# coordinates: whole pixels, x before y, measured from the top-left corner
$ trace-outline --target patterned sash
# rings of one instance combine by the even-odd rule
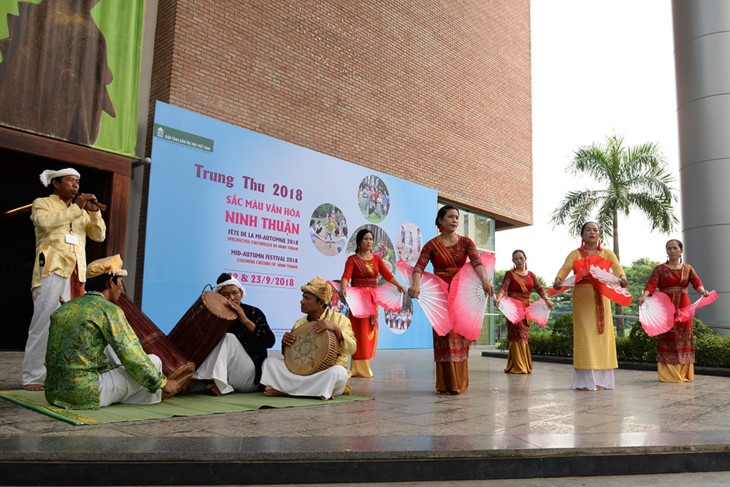
[[[689,278],[690,273],[689,270],[689,266],[682,264],[682,267],[680,271],[680,280],[676,285],[671,287],[661,288],[659,290],[671,296],[676,310],[678,310],[680,306],[680,302],[683,293],[688,294]],[[667,266],[671,274],[672,269]]]
[[[448,265],[437,270],[434,265],[435,275],[442,276],[453,277],[460,269],[457,263],[446,245],[442,242],[440,238],[435,238],[433,241],[434,248],[437,254],[440,255],[444,262],[448,264]]]
[[[513,281],[519,285],[521,289],[521,292],[512,292],[510,297],[516,298],[521,300],[524,306],[530,305],[529,304],[530,291],[527,287],[521,276],[519,276],[516,272],[508,271]]]
[[[591,284],[594,295],[594,299],[596,311],[597,325],[597,331],[599,335],[603,335],[605,327],[603,297],[596,288],[590,274],[589,274],[578,282],[576,282],[576,286],[579,284]],[[574,274],[576,270],[584,265],[584,260],[589,256],[586,250],[580,250],[580,252],[582,259],[574,262]]]

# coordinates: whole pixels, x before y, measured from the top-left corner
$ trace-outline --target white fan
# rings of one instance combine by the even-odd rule
[[[420,283],[420,294],[417,300],[420,306],[436,333],[440,336],[445,336],[453,327],[449,311],[448,302],[447,284],[443,280],[432,274],[423,271]],[[396,265],[399,272],[406,282],[409,287],[412,285],[412,277],[413,267],[404,260],[399,260]]]
[[[675,308],[670,298],[665,293],[656,291],[652,296],[647,297],[643,304],[639,308],[639,320],[647,335],[651,336],[655,336],[666,332],[673,328]]]
[[[525,309],[521,301],[515,299],[505,295],[501,300],[498,308],[510,322],[517,323],[525,319]]]
[[[399,311],[402,309],[403,299],[403,295],[396,286],[390,283],[386,283],[377,287],[374,293],[375,301],[377,305],[381,306],[385,309],[391,311]]]
[[[547,324],[549,317],[551,311],[547,304],[544,300],[540,299],[535,301],[531,304],[525,309],[525,314],[528,319],[534,322],[540,326],[544,326]]]

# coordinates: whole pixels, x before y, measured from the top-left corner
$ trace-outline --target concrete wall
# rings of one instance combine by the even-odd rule
[[[699,309],[697,316],[710,324],[730,325],[730,261],[727,257],[730,240],[730,195],[727,189],[730,177],[730,81],[730,2],[723,0],[672,0],[673,13],[680,158],[680,179],[682,195],[682,219],[686,261],[692,264],[708,289],[715,289],[720,295],[719,300],[708,308]]]

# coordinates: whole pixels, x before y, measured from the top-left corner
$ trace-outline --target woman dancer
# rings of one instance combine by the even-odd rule
[[[419,298],[421,276],[429,261],[433,264],[435,274],[450,284],[454,276],[465,263],[469,259],[481,281],[485,295],[493,295],[493,286],[488,279],[474,243],[470,238],[458,235],[456,231],[459,221],[459,211],[451,205],[445,205],[438,212],[435,223],[441,233],[424,245],[412,275],[413,282],[408,294],[413,298]],[[447,335],[442,337],[433,332],[434,348],[434,356],[436,364],[436,389],[438,393],[460,394],[468,389],[468,357],[470,341],[451,330]]]
[[[610,301],[596,289],[590,276],[581,271],[589,260],[609,266],[614,275],[618,276],[622,287],[628,286],[624,272],[613,251],[600,247],[600,231],[596,222],[586,222],[581,229],[582,245],[568,255],[553,284],[555,289],[559,290],[565,278],[572,269],[576,275],[585,276],[576,283],[573,291],[574,361],[574,376],[572,389],[580,391],[614,389],[614,369],[618,368],[614,330]]]
[[[377,288],[378,279],[380,275],[388,282],[397,287],[402,293],[406,292],[405,288],[396,280],[381,257],[373,252],[374,237],[370,230],[362,229],[356,234],[356,253],[348,257],[342,277],[340,294],[346,298],[348,286]],[[372,378],[373,374],[370,365],[370,360],[375,354],[378,336],[378,316],[376,314],[368,317],[360,318],[351,315],[350,319],[357,343],[357,350],[352,356],[350,373],[352,377],[359,377]]]
[[[551,309],[553,305],[533,272],[527,270],[526,255],[523,250],[515,250],[512,254],[512,260],[515,266],[512,270],[505,273],[500,289],[495,298],[495,305],[498,306],[505,295],[518,300],[526,307],[530,304],[530,298],[531,290],[535,290]],[[520,374],[530,374],[533,369],[530,349],[528,343],[529,322],[526,318],[516,324],[507,320],[509,347],[507,366],[504,371],[505,373]]]
[[[691,305],[687,290],[690,283],[701,296],[707,296],[711,294],[704,287],[698,275],[691,266],[682,262],[683,244],[677,238],[668,241],[665,247],[668,257],[666,262],[655,267],[637,304],[641,306],[648,296],[652,295],[657,289],[667,294],[675,306],[675,318],[674,327],[670,330],[657,336],[657,347],[658,377],[660,382],[685,382],[694,380],[694,371],[695,353],[693,339],[692,319],[681,321],[677,320],[676,310]]]

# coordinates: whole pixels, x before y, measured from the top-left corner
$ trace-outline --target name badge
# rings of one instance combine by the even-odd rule
[[[65,236],[65,241],[67,244],[74,245],[78,245],[79,243],[79,238],[76,234],[67,233]]]

